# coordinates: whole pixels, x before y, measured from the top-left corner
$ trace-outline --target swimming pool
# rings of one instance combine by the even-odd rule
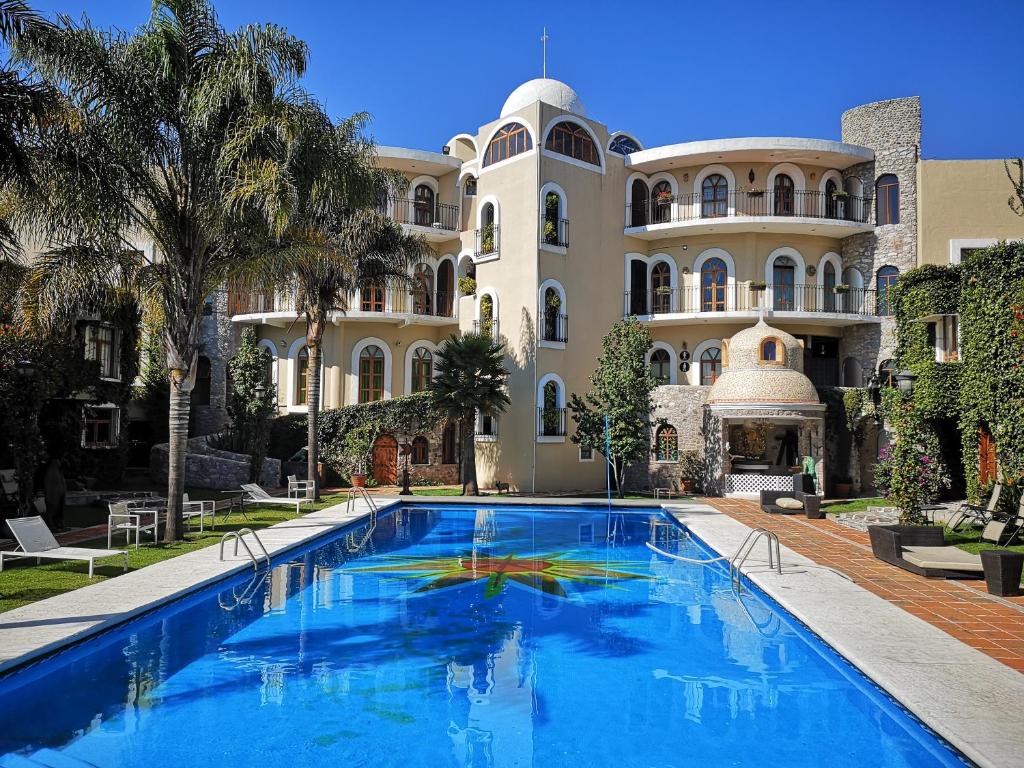
[[[764,595],[749,587],[738,598],[724,569],[666,561],[643,546],[654,537],[662,548],[697,558],[710,556],[703,544],[686,538],[656,509],[609,515],[600,508],[416,506],[381,515],[374,529],[345,530],[276,563],[269,577],[251,582],[247,574],[173,604],[0,680],[0,765],[176,766],[246,766],[273,761],[290,766],[371,766],[501,768],[736,766],[961,766],[967,763]]]

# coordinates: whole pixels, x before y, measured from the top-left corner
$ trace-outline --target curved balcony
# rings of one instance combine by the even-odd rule
[[[731,190],[721,199],[706,199],[702,193],[657,197],[625,206],[624,234],[648,240],[714,232],[755,231],[812,234],[840,238],[871,230],[871,200],[842,193],[829,194],[821,191],[801,190],[782,192],[755,190]]]
[[[442,242],[454,239],[458,236],[460,221],[458,205],[445,204],[422,199],[390,197],[380,206],[380,210],[402,225],[407,230],[421,235],[430,242]]]
[[[851,288],[838,292],[820,285],[737,283],[731,285],[712,288],[693,285],[679,288],[660,288],[624,293],[623,316],[636,316],[643,322],[659,325],[690,323],[748,323],[763,315],[776,321],[789,320],[805,324],[838,326],[875,322],[885,313],[884,301],[879,303],[876,290]]]
[[[347,310],[331,312],[331,320],[335,325],[344,322],[379,322],[395,324],[442,325],[458,324],[454,294],[442,291],[430,292],[405,288],[369,288],[351,294],[347,301]],[[233,322],[285,327],[292,324],[299,316],[296,310],[297,294],[295,290],[275,292],[247,292],[228,289],[228,312]]]

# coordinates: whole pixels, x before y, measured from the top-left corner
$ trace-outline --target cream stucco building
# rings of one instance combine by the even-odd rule
[[[477,329],[493,333],[506,343],[511,409],[498,419],[477,423],[478,471],[485,486],[503,481],[524,492],[602,487],[604,465],[574,445],[565,404],[571,392],[586,392],[603,336],[617,319],[632,314],[649,326],[655,342],[649,363],[662,384],[655,396],[657,413],[672,429],[652,436],[652,462],[633,482],[648,486],[677,480],[678,450],[703,448],[708,391],[720,374],[728,339],[763,318],[799,344],[800,370],[816,386],[861,386],[877,371],[887,376],[894,345],[885,292],[900,274],[920,263],[959,258],[960,248],[1024,235],[1024,222],[1006,208],[1007,185],[1000,162],[920,161],[920,105],[916,98],[879,102],[850,110],[841,117],[841,141],[782,137],[734,138],[645,147],[639,137],[590,116],[577,92],[556,80],[538,79],[515,88],[493,121],[451,138],[440,152],[380,146],[380,164],[403,172],[409,180],[408,196],[381,202],[397,221],[428,239],[434,255],[411,269],[418,288],[361,292],[325,336],[323,404],[327,408],[418,391],[432,374],[432,352],[450,334]],[[224,330],[252,323],[273,357],[281,413],[305,411],[303,337],[289,295],[228,295],[210,321]],[[457,462],[455,436],[447,434],[432,456],[444,464]],[[728,492],[724,476],[705,478],[708,492]],[[475,278],[475,291],[460,291],[460,277]]]

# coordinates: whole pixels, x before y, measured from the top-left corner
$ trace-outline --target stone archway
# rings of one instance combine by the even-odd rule
[[[372,453],[373,464],[372,469],[373,478],[380,485],[395,485],[397,481],[398,456],[397,451],[398,446],[397,441],[392,435],[384,434],[378,437],[373,446]]]

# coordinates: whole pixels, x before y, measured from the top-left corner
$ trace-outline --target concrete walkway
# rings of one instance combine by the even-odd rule
[[[219,560],[218,547],[211,546],[167,560],[100,582],[0,614],[0,673],[66,645],[78,641],[232,574],[252,569],[251,562],[241,549],[238,557],[231,556],[232,546],[225,547],[225,561]],[[359,500],[348,514],[343,503],[262,529],[257,534],[272,557],[367,516],[370,510],[365,502]],[[376,502],[382,511],[398,501],[381,498]]]

